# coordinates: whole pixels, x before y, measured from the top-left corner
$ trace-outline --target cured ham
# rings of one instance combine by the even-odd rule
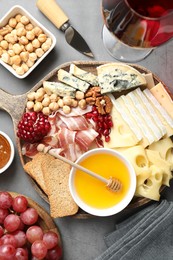
[[[74,131],[76,130],[80,131],[78,130],[85,130],[89,128],[89,124],[85,117],[84,116],[68,117],[66,117],[61,115],[59,116],[62,121],[63,121],[67,128]]]
[[[22,147],[22,151],[21,149],[22,154],[30,158],[32,158],[38,153],[37,149],[38,143],[30,144],[32,143],[24,143]]]
[[[90,146],[95,139],[98,135],[98,133],[93,129],[91,128],[86,130],[80,131],[78,131],[76,135],[76,141],[82,149],[83,151],[87,151]]]

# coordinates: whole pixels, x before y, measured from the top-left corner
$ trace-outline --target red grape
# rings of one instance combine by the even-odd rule
[[[42,240],[43,238],[43,233],[42,229],[38,226],[34,225],[36,226],[32,226],[28,228],[26,232],[26,236],[28,240],[31,244],[37,240]]]
[[[27,200],[24,196],[20,195],[16,197],[13,199],[13,201],[12,206],[14,211],[19,212],[17,213],[21,213],[23,212],[27,209],[28,205],[28,201]]]
[[[13,199],[10,193],[6,192],[0,192],[0,208],[5,209],[7,209],[11,207],[13,200]]]
[[[58,245],[58,240],[59,242],[58,236],[55,232],[49,231],[45,233],[43,237],[43,241],[44,241],[47,247],[47,249],[52,249],[54,247]]]
[[[16,249],[15,260],[28,260],[28,253],[27,249],[23,248],[18,248]]]
[[[13,232],[13,231],[17,230],[20,225],[20,217],[16,215],[12,214],[9,214],[4,220],[4,225],[5,229],[9,232]]]
[[[11,245],[1,245],[0,248],[0,259],[5,260],[10,260],[14,259],[16,251],[15,247],[14,247]]]
[[[27,225],[32,225],[36,223],[38,219],[38,215],[37,211],[33,208],[28,208],[27,210],[22,213],[21,214],[20,216],[23,223]]]
[[[6,234],[2,236],[1,239],[3,245],[11,245],[16,248],[17,247],[17,243],[16,239],[13,235],[9,234]]]
[[[34,242],[31,247],[31,251],[33,255],[34,256],[38,258],[38,259],[42,259],[46,256],[47,252],[47,248],[45,243],[41,240],[38,240]]]
[[[0,224],[3,224],[4,220],[9,213],[8,209],[1,209],[0,207]]]
[[[47,254],[45,259],[48,260],[60,260],[62,257],[62,248],[60,246],[56,246],[55,248],[48,250]]]
[[[4,233],[4,230],[2,226],[0,224],[0,237],[2,237]]]
[[[26,240],[27,241],[25,232],[24,232],[20,230],[18,230],[14,231],[13,233],[11,233],[15,238],[17,243],[17,247],[19,247],[19,248],[24,246],[26,244]]]

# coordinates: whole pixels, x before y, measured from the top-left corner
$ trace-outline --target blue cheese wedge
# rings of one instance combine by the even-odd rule
[[[49,92],[57,94],[57,95],[62,97],[66,96],[70,96],[71,98],[75,98],[76,93],[76,89],[73,88],[63,83],[58,82],[54,82],[44,81],[43,84],[43,86],[46,92],[49,93]]]
[[[114,63],[111,63],[103,65],[97,67],[97,69],[99,86],[101,87],[101,94],[103,94],[113,92],[120,92],[124,90],[128,90],[135,87],[139,86],[146,85],[146,80],[144,76],[139,72],[135,69],[130,66],[124,64]]]
[[[88,89],[90,85],[90,84],[72,75],[68,72],[62,69],[60,69],[59,71],[58,69],[57,77],[58,75],[58,80],[72,87],[85,93]]]
[[[90,72],[88,72],[84,70],[81,69],[74,64],[71,64],[70,67],[70,72],[69,70],[70,74],[71,74],[82,80],[86,81],[87,82],[93,86],[98,86],[98,77]]]

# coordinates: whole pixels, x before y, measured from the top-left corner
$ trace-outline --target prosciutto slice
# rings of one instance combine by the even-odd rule
[[[68,117],[66,117],[61,115],[59,116],[60,118],[64,123],[68,129],[74,131],[85,130],[89,128],[89,124],[85,117],[84,116]]]
[[[80,131],[78,131],[76,135],[76,140],[77,144],[81,147],[83,151],[87,151],[90,146],[95,139],[98,135],[98,133],[93,129],[91,128],[86,130]]]

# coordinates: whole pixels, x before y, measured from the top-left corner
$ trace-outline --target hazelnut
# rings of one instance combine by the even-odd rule
[[[34,48],[33,49],[32,43],[28,43],[25,47],[25,49],[29,52],[33,52]]]
[[[9,51],[8,49],[8,53],[11,57],[15,55],[15,52],[14,51],[10,49]]]
[[[16,21],[19,22],[20,22],[20,20],[22,16],[21,14],[17,14],[15,17]]]
[[[27,52],[21,52],[20,55],[22,61],[25,62],[29,59],[29,53]]]
[[[38,37],[39,42],[43,43],[44,42],[46,41],[47,37],[45,34],[40,34]]]
[[[25,28],[27,31],[30,31],[35,27],[30,23],[26,25]]]
[[[16,35],[8,34],[5,36],[5,40],[9,43],[15,44],[17,40],[17,37],[14,36]]]
[[[50,97],[51,102],[58,101],[59,98],[58,98],[57,94],[51,94]]]
[[[31,31],[27,31],[26,36],[27,39],[29,40],[33,40],[35,38],[35,34]]]
[[[10,27],[15,28],[17,23],[16,19],[14,18],[10,18],[8,23]]]
[[[4,39],[2,35],[0,35],[0,42]]]
[[[57,102],[52,102],[49,104],[49,108],[53,111],[57,111],[59,108],[59,106]]]
[[[41,102],[43,100],[43,96],[42,93],[36,92],[35,95],[36,102],[37,101]]]
[[[71,107],[75,107],[74,108],[78,106],[78,101],[74,99],[72,99]]]
[[[62,111],[66,114],[69,114],[71,112],[71,108],[69,106],[65,105],[64,105],[62,109],[64,110]]]
[[[42,100],[42,105],[45,107],[49,106],[50,102],[51,102],[49,97],[47,97]]]
[[[17,43],[13,45],[13,50],[15,53],[16,54],[20,54],[22,50],[21,45]]]
[[[8,50],[8,42],[6,40],[2,40],[0,44],[1,47],[6,50],[7,48]]]
[[[38,58],[39,57],[40,58],[44,53],[44,51],[40,48],[39,48],[35,50],[35,52]]]
[[[40,47],[40,43],[38,39],[34,39],[32,42],[33,47],[35,48],[39,48]]]
[[[3,54],[3,50],[1,46],[0,49],[0,56]]]
[[[33,61],[33,62],[37,60],[37,56],[36,53],[32,52],[33,53],[29,53],[29,60]]]
[[[21,61],[21,59],[19,55],[15,55],[11,57],[11,60],[12,64],[19,65],[20,65]]]
[[[34,106],[34,102],[32,101],[28,101],[26,106],[27,108],[27,109],[31,110]]]
[[[42,103],[40,102],[36,102],[34,106],[34,111],[37,112],[41,111],[43,108]]]
[[[65,96],[64,98],[63,96],[63,101],[64,105],[72,106],[71,105],[72,102],[70,101],[72,100],[71,97],[67,96]]]
[[[59,108],[60,106],[62,108],[64,105],[63,101],[64,100],[60,99],[58,101]]]
[[[16,29],[23,27],[24,29],[24,25],[20,22],[18,22],[16,26]]]
[[[43,96],[45,93],[45,89],[42,87],[37,90],[38,93],[42,93]]]
[[[26,64],[29,68],[33,66],[34,65],[34,61],[33,61],[29,59],[28,59],[26,63]]]
[[[20,20],[21,23],[25,25],[29,24],[30,21],[29,20],[26,16],[22,16]]]
[[[23,36],[19,38],[19,43],[23,45],[27,45],[29,41],[25,36]]]
[[[48,107],[44,107],[42,110],[43,114],[45,115],[49,115],[50,113],[50,108]]]
[[[22,63],[21,67],[23,68],[24,72],[27,72],[29,69],[30,68],[26,65],[28,64]]]
[[[30,92],[30,94],[29,92],[27,96],[28,100],[32,101],[35,100],[35,92]]]
[[[20,37],[23,36],[27,35],[26,34],[26,32],[25,28],[21,27],[16,30],[16,35]]]
[[[45,53],[50,47],[50,45],[49,45],[45,43],[44,42],[41,46],[41,47]]]
[[[85,99],[81,99],[78,103],[78,106],[82,109],[86,109],[87,105],[87,104]]]
[[[17,34],[17,30],[15,29],[14,29],[11,31],[11,35],[15,36],[16,38]]]
[[[8,64],[11,63],[10,55],[6,52],[7,53],[3,53],[1,56],[2,61]]]
[[[41,28],[37,26],[33,28],[33,31],[36,36],[38,36],[43,32]]]
[[[50,46],[51,46],[52,42],[51,38],[47,38],[46,42],[45,43]]]
[[[6,30],[7,28],[9,32],[12,32],[13,30],[13,28],[8,24],[5,26]]]
[[[79,100],[84,99],[84,93],[80,91],[76,91],[76,99]]]
[[[17,67],[16,69],[16,73],[19,75],[23,75],[25,72],[23,68],[21,67]]]

